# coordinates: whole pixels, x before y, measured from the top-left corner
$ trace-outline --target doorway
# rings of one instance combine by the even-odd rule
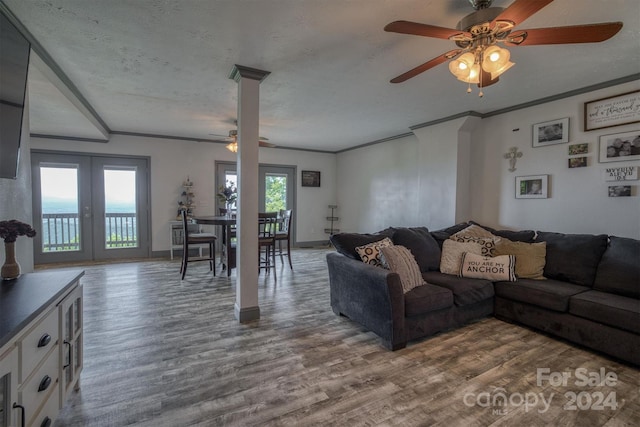
[[[32,178],[34,227],[37,232],[34,243],[34,260],[35,264],[129,258],[148,257],[150,248],[149,235],[149,177],[148,158],[57,153],[32,151]]]

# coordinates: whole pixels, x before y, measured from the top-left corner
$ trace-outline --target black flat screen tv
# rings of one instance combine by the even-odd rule
[[[0,13],[0,178],[8,178],[13,179],[17,177],[23,115],[30,51],[30,43],[10,21],[4,14]]]

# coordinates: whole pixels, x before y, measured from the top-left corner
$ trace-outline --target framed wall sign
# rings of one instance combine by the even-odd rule
[[[533,138],[532,143],[533,147],[539,147],[556,144],[565,143],[569,142],[569,118],[564,118],[536,124],[533,125]]]
[[[530,176],[524,176],[516,177],[515,194],[515,198],[528,199],[533,199],[548,198],[548,175],[532,175]]]
[[[301,182],[303,187],[320,187],[320,176],[321,176],[319,171],[304,171],[304,170],[300,173],[302,174],[301,178]]]
[[[616,126],[627,124],[640,122],[640,91],[630,92],[584,103],[584,131],[588,131]]]
[[[600,136],[599,141],[599,163],[622,161],[627,161],[640,160],[640,130],[628,132],[604,135]]]

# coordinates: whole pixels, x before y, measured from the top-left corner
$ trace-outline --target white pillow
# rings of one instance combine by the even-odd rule
[[[425,282],[421,274],[420,269],[414,256],[408,248],[400,245],[394,245],[381,248],[383,266],[391,271],[396,272],[400,277],[404,294],[417,286],[425,285]]]
[[[474,253],[472,254],[482,255],[482,246],[474,241],[466,242],[458,242],[454,240],[448,239],[443,242],[440,264],[440,271],[445,274],[458,275],[460,270],[462,254],[465,252]]]
[[[493,257],[487,257],[466,252],[462,254],[461,267],[459,273],[460,277],[476,278],[497,281],[516,281],[515,266],[515,255],[505,255]]]
[[[489,231],[475,224],[473,224],[468,227],[450,236],[450,238],[456,240],[457,237],[462,237],[487,238],[494,238],[498,237],[493,234]]]
[[[364,263],[370,264],[376,266],[381,266],[380,253],[381,248],[394,245],[390,238],[386,237],[384,239],[364,245],[356,247],[355,249]]]

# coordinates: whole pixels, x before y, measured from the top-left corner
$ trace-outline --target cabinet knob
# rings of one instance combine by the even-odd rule
[[[48,334],[48,333],[44,333],[46,334],[42,335],[38,342],[38,343],[37,347],[39,348],[47,346],[50,342],[51,340],[51,335]]]
[[[52,380],[50,376],[46,375],[42,378],[38,388],[38,392],[41,392],[47,389],[50,385]]]
[[[52,423],[52,420],[48,416],[44,418],[44,419],[40,425],[42,427],[50,427]]]

